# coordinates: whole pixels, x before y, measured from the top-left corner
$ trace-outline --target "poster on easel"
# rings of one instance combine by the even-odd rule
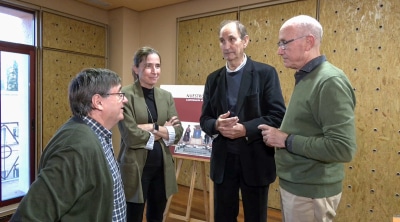
[[[210,158],[212,146],[212,138],[204,133],[201,128],[199,122],[203,100],[204,85],[162,85],[159,87],[172,93],[180,121],[181,121],[184,131],[182,136],[177,145],[171,147],[171,151],[176,155],[186,155],[198,157]]]

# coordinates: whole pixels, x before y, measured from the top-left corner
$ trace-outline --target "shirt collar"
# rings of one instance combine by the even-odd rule
[[[324,62],[326,61],[326,56],[322,55],[313,59],[304,65],[300,70],[296,72],[294,76],[296,81],[295,80],[295,84],[296,84],[309,73],[313,70],[318,66]]]
[[[228,73],[232,72],[236,72],[242,68],[246,63],[247,62],[247,58],[246,54],[244,54],[244,58],[241,64],[234,70],[229,69],[228,64],[227,62],[226,65],[226,69]]]
[[[326,61],[326,56],[322,55],[320,56],[319,56],[313,59],[304,65],[304,66],[299,70],[307,73],[311,72],[311,71],[322,63]]]
[[[107,129],[102,125],[94,119],[88,116],[83,116],[82,119],[98,136],[107,138],[111,138],[112,134],[112,132],[111,131]]]

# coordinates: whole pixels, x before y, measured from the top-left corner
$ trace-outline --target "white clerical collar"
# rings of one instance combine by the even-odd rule
[[[233,72],[235,72],[239,70],[245,65],[247,61],[247,57],[245,53],[244,56],[244,58],[241,64],[234,70],[229,69],[228,64],[227,62],[226,64],[226,68],[228,73]]]

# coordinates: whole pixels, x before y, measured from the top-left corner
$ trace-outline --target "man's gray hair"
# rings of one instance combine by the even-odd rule
[[[320,23],[314,18],[310,16],[306,15],[300,15],[293,17],[288,20],[282,25],[281,30],[289,26],[294,26],[303,35],[307,35],[312,34],[315,38],[321,42],[323,34],[323,29]]]

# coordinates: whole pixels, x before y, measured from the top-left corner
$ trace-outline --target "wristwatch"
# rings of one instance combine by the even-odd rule
[[[159,125],[157,123],[153,123],[153,133],[157,133],[159,130]]]

